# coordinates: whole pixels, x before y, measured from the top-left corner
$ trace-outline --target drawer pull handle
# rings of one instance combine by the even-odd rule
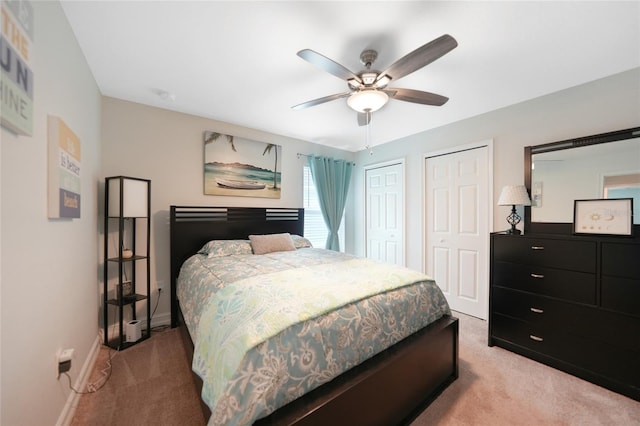
[[[544,313],[544,310],[537,308],[532,307],[531,306],[530,311],[534,313],[540,314]]]
[[[542,342],[543,340],[543,338],[533,335],[528,336],[533,340],[538,342]]]
[[[532,278],[543,279],[544,277],[544,275],[542,274],[537,274],[531,273],[530,275]]]
[[[531,249],[534,250],[544,250],[544,246],[531,246]]]

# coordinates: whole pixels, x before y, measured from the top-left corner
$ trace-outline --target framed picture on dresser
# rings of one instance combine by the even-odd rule
[[[574,200],[574,209],[573,234],[579,234],[620,235],[628,236],[632,236],[633,198],[622,198],[618,199]]]

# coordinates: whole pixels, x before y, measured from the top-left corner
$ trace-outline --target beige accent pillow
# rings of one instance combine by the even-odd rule
[[[297,250],[289,233],[282,233],[280,234],[256,235],[249,235],[254,254],[263,254],[282,251],[292,251]]]

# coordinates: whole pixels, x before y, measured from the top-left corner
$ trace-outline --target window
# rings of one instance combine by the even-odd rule
[[[304,168],[303,189],[303,206],[305,210],[304,222],[304,236],[311,241],[314,247],[324,249],[328,235],[328,229],[325,224],[321,211],[318,197],[309,166],[305,164]],[[344,216],[338,233],[340,242],[340,251],[344,251],[345,242],[344,221]]]
[[[635,173],[633,174],[604,176],[604,198],[610,199],[621,198],[633,198],[633,206],[635,211],[637,212],[640,205],[640,174]],[[640,224],[640,214],[633,214],[633,224]]]

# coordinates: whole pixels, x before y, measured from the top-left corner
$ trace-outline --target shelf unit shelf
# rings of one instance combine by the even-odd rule
[[[138,260],[143,260],[148,258],[147,256],[143,256],[135,255],[133,256],[128,258],[124,258],[114,257],[106,259],[109,262],[130,262]]]
[[[121,301],[117,298],[108,299],[107,302],[108,304],[118,306],[123,305],[127,305],[133,303],[142,301],[148,298],[147,297],[146,295],[136,294],[134,295],[128,296],[124,296]]]

